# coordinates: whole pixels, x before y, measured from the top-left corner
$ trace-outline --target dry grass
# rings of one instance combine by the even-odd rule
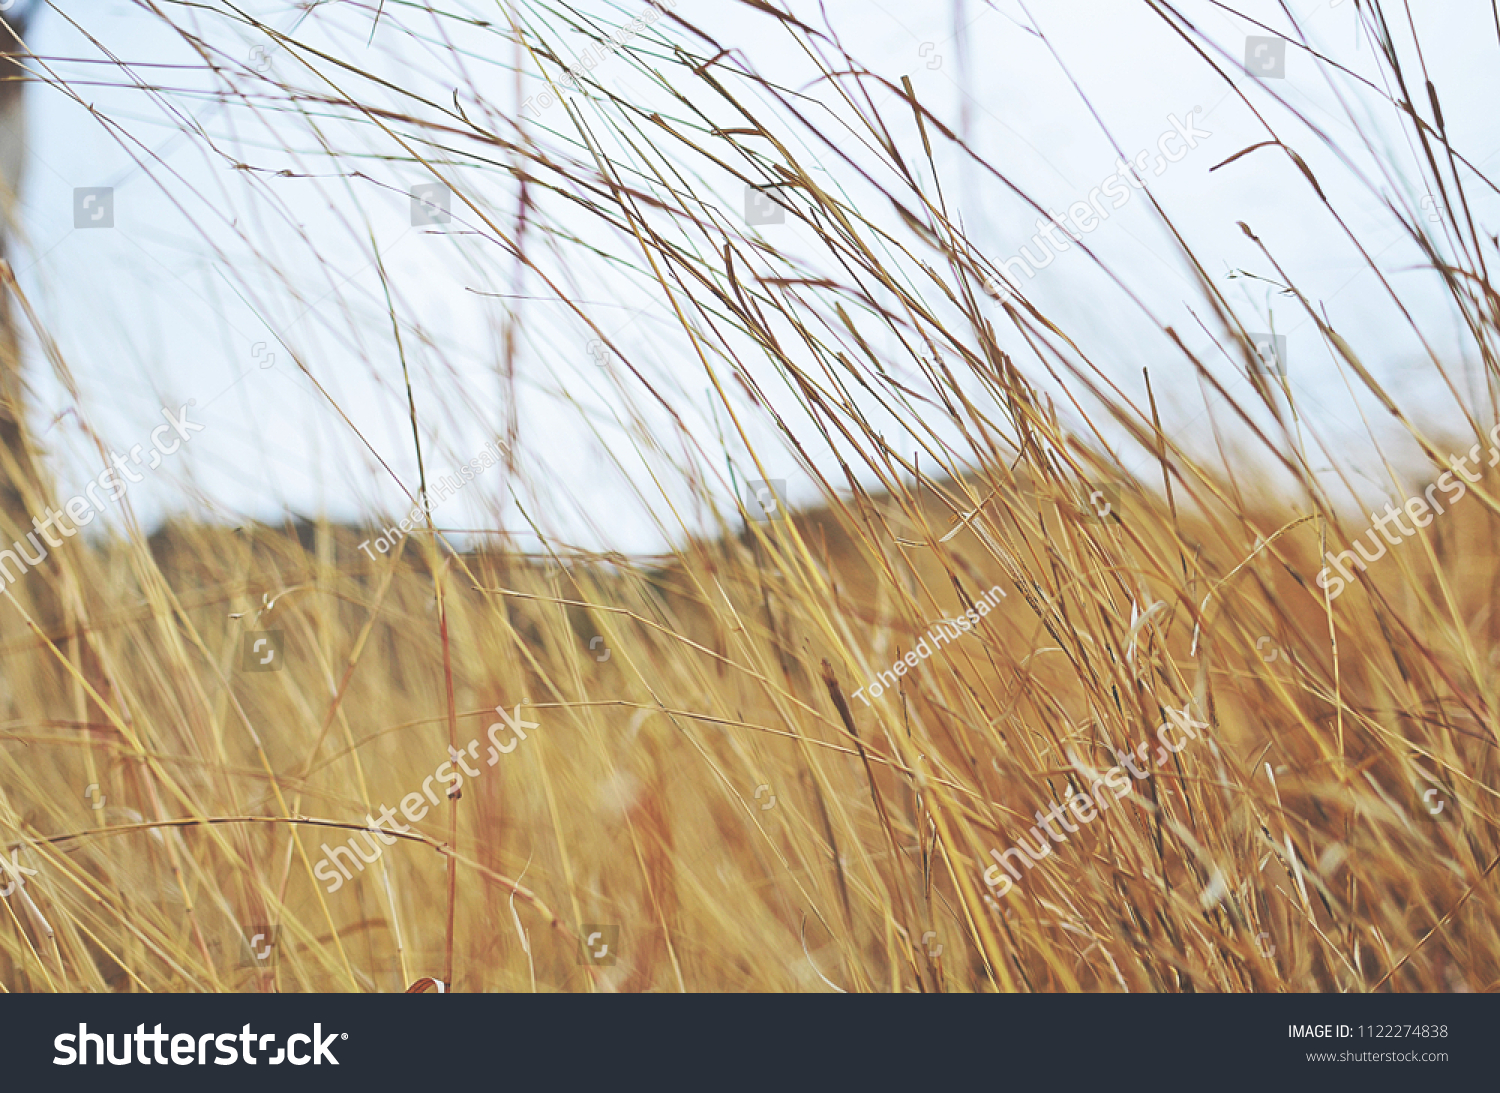
[[[1279,382],[1230,380],[1250,359],[1223,284],[1201,275],[1202,306],[1230,361],[1216,372],[1165,329],[1162,374],[1186,375],[1217,399],[1214,423],[1238,427],[1217,470],[1159,428],[1154,394],[1123,392],[1072,338],[1026,302],[985,296],[993,270],[946,211],[935,160],[968,153],[910,91],[842,64],[828,36],[788,27],[850,97],[871,214],[813,180],[783,130],[802,104],[693,25],[685,4],[617,58],[651,70],[676,112],[649,112],[596,86],[587,109],[553,107],[562,136],[546,148],[497,106],[459,120],[443,102],[396,117],[335,93],[318,108],[365,120],[443,176],[444,141],[487,150],[533,186],[568,198],[569,232],[526,195],[506,215],[475,205],[492,257],[577,302],[535,255],[586,237],[668,298],[736,441],[703,453],[683,428],[680,457],[657,462],[721,528],[658,560],[517,551],[507,538],[462,551],[431,530],[372,562],[348,529],[176,522],[157,536],[66,548],[28,578],[62,593],[44,638],[25,627],[26,601],[1,604],[6,637],[0,831],[37,875],[3,904],[0,981],[7,990],[400,990],[427,976],[462,990],[1231,991],[1493,990],[1500,982],[1496,737],[1495,490],[1482,485],[1331,602],[1313,582],[1321,557],[1363,532],[1312,473],[1318,430]],[[998,851],[1186,705],[1208,728],[995,900],[983,878]],[[314,877],[321,844],[345,840],[473,739],[481,775],[333,894]],[[779,427],[786,452],[834,446],[847,474],[830,481],[826,457],[803,461],[829,503],[780,522],[717,514],[715,498],[769,472],[750,420]],[[794,257],[724,225],[705,177],[774,183],[813,253]],[[1492,244],[1457,216],[1441,261],[1493,391],[1495,307],[1477,252]],[[869,706],[850,696],[929,630],[998,583],[1003,604]],[[1413,495],[1496,416],[1487,402],[1445,446],[1388,404],[1428,459],[1391,480]],[[1384,398],[1357,353],[1266,254],[1266,264],[1358,383]],[[491,767],[482,758],[496,706],[516,707],[539,727]],[[244,632],[283,629],[288,659],[279,674],[240,671]],[[619,926],[617,964],[581,965],[576,941],[584,923]],[[1276,463],[1295,487],[1258,493],[1227,468]],[[1079,500],[1104,479],[1124,483],[1120,506],[1093,520]],[[1077,397],[1064,413],[1028,379],[1017,355]],[[622,351],[621,400],[658,395]],[[1440,129],[1409,117],[1412,138],[1448,166]],[[542,30],[527,28],[528,63],[556,72]],[[281,933],[267,960],[248,956],[247,940],[273,926]],[[886,443],[896,420],[921,442],[919,457]],[[1448,806],[1434,823],[1421,804],[1435,786]],[[1311,180],[1296,200],[1333,217]],[[762,116],[745,104],[751,91],[783,106]],[[81,797],[91,782],[109,794],[99,811]],[[894,91],[881,112],[859,94]],[[1411,239],[1436,250],[1410,215]]]

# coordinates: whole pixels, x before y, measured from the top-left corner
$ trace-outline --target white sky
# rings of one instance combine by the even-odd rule
[[[660,550],[673,516],[615,415],[627,398],[649,408],[638,382],[589,350],[596,335],[552,300],[504,301],[476,293],[514,293],[511,259],[485,238],[413,229],[406,190],[431,176],[370,127],[275,109],[246,69],[232,77],[251,97],[227,107],[212,91],[224,86],[156,16],[127,0],[68,0],[36,18],[31,46],[78,95],[38,84],[30,90],[31,154],[15,268],[82,389],[81,415],[119,451],[145,441],[163,406],[193,400],[207,429],[129,495],[147,526],[171,510],[276,520],[288,512],[361,522],[410,505],[328,396],[413,492],[416,472],[404,389],[372,239],[397,307],[432,474],[452,472],[504,428],[503,386],[497,373],[505,308],[523,308],[517,371],[522,463],[529,481],[516,503],[503,470],[488,471],[438,512],[445,527],[504,526],[524,535],[528,517],[571,544],[634,551]],[[1248,223],[1402,406],[1443,427],[1460,421],[1414,334],[1287,156],[1265,148],[1211,174],[1208,168],[1266,136],[1250,109],[1146,5],[1122,0],[897,4],[889,0],[794,1],[790,8],[816,27],[825,9],[847,52],[895,83],[908,73],[921,100],[1039,202],[1061,212],[1104,180],[1118,157],[1070,80],[1076,80],[1128,156],[1148,147],[1190,110],[1211,136],[1148,185],[1215,277],[1235,268],[1272,273],[1237,223]],[[1233,82],[1304,157],[1337,209],[1402,293],[1430,344],[1467,379],[1464,397],[1478,406],[1472,346],[1378,194],[1415,207],[1428,186],[1394,113],[1377,94],[1290,48],[1285,79],[1258,82],[1237,69],[1251,25],[1208,3],[1179,6],[1228,56]],[[440,102],[480,89],[496,114],[514,113],[515,78],[487,32],[443,21],[453,54],[419,5],[388,3],[370,46],[370,8],[337,0],[305,17],[284,2],[241,5],[280,31]],[[1025,291],[1135,398],[1145,399],[1140,368],[1150,366],[1168,432],[1205,455],[1214,443],[1191,368],[1077,247],[1046,268]],[[710,452],[728,427],[708,409],[708,382],[657,291],[628,271],[559,259],[558,267],[601,329],[664,392]],[[1388,491],[1359,415],[1369,415],[1385,444],[1399,436],[1367,397],[1355,401],[1309,320],[1264,284],[1229,281],[1246,327],[1288,334],[1289,379],[1309,426],[1380,493]],[[1447,0],[1415,10],[1454,146],[1483,171],[1500,155],[1492,13],[1486,0]],[[1140,193],[1084,241],[1239,394],[1251,387],[1192,317],[1209,318],[1171,238]],[[676,11],[814,99],[836,102],[827,84],[809,87],[806,61],[767,20],[725,0],[682,0]],[[979,171],[945,156],[945,195],[985,253],[1000,260],[1030,241],[1036,214]],[[35,419],[57,456],[64,497],[93,474],[82,434],[69,398],[34,352]],[[1291,4],[1320,51],[1380,82],[1352,2]],[[228,21],[164,3],[231,60],[264,65],[266,38]],[[502,224],[513,216],[514,188],[503,170],[467,158],[450,175]],[[114,186],[114,229],[74,229],[73,188]],[[546,195],[543,210],[605,251],[625,245]],[[817,500],[812,483],[788,455],[766,462],[799,504]],[[621,94],[657,95],[618,57],[595,71]],[[269,51],[272,74],[310,88],[327,85],[283,49]],[[1365,151],[1338,96],[1403,173],[1388,178]],[[1483,230],[1500,228],[1494,193],[1469,187]],[[323,64],[323,76],[396,105],[401,98]],[[854,174],[822,152],[831,185],[861,196]],[[454,0],[443,8],[493,19],[502,7],[487,0]],[[1285,30],[1279,5],[1252,2],[1245,10]],[[922,158],[911,127],[892,129],[910,163]],[[1347,159],[1275,102],[1274,93],[1308,118]],[[724,219],[740,224],[739,192],[724,188]],[[728,445],[742,476],[758,477],[737,439]],[[664,448],[677,453],[663,414],[648,409]],[[760,229],[793,251],[799,227]],[[324,396],[290,361],[294,351],[328,393]],[[673,505],[688,499],[685,483],[665,483]],[[690,526],[705,527],[705,514],[682,507]],[[774,432],[760,426],[753,436],[774,450]],[[566,125],[555,106],[541,123]]]

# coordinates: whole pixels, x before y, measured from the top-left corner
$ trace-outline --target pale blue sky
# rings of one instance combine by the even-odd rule
[[[227,519],[325,511],[343,521],[410,507],[380,461],[410,485],[416,480],[406,402],[376,252],[397,306],[433,473],[452,472],[503,428],[502,385],[496,371],[505,307],[525,307],[517,365],[521,460],[530,482],[511,500],[503,470],[487,471],[438,512],[440,524],[525,529],[529,518],[576,545],[655,551],[665,543],[645,504],[671,529],[676,523],[614,414],[634,398],[667,446],[665,419],[624,370],[598,365],[593,333],[552,300],[508,301],[479,293],[512,293],[510,260],[485,240],[413,228],[407,189],[431,179],[374,128],[288,110],[257,82],[255,65],[311,91],[336,84],[394,106],[402,97],[324,65],[318,74],[234,22],[166,4],[215,49],[246,97],[228,103],[182,38],[128,0],[76,0],[37,18],[32,46],[72,92],[38,84],[30,93],[32,148],[16,269],[81,388],[85,417],[120,451],[145,440],[163,405],[195,400],[207,430],[130,497],[146,524],[199,500]],[[1452,400],[1422,356],[1420,344],[1288,158],[1267,148],[1210,174],[1208,168],[1266,136],[1250,108],[1143,4],[1109,0],[899,5],[888,0],[831,0],[822,6],[849,54],[895,83],[908,74],[921,100],[1039,202],[1062,213],[1112,173],[1116,152],[1072,84],[1076,79],[1127,156],[1150,148],[1191,110],[1209,137],[1147,184],[1213,276],[1268,267],[1237,224],[1248,223],[1399,400],[1439,425],[1457,421]],[[1470,360],[1465,398],[1474,398],[1472,348],[1376,192],[1416,205],[1426,187],[1406,136],[1378,94],[1289,50],[1285,79],[1257,81],[1237,70],[1252,26],[1205,2],[1180,7],[1230,57],[1220,65],[1305,159],[1334,204],[1407,299],[1429,342],[1450,361]],[[452,55],[418,5],[389,5],[370,46],[368,8],[335,1],[304,17],[282,2],[244,5],[273,27],[440,102],[478,86],[499,114],[514,108],[514,75],[490,55],[495,37],[446,21]],[[1136,399],[1144,396],[1139,370],[1150,365],[1168,431],[1205,456],[1214,450],[1196,379],[1126,296],[1074,247],[1025,288]],[[709,451],[729,427],[708,409],[706,377],[657,291],[601,261],[570,260],[557,266],[597,324],[668,397]],[[1193,318],[1210,319],[1172,240],[1142,193],[1084,239],[1158,317],[1171,324],[1235,391],[1250,389]],[[1290,380],[1311,428],[1378,488],[1381,469],[1366,443],[1361,410],[1390,443],[1390,420],[1351,395],[1309,320],[1264,285],[1243,280],[1230,284],[1247,326],[1254,315],[1289,337]],[[1416,10],[1455,146],[1486,171],[1500,152],[1490,7],[1481,0],[1448,0],[1439,15]],[[837,115],[837,100],[768,21],[722,0],[682,0],[677,10]],[[977,170],[945,155],[945,195],[979,245],[997,261],[1031,240],[1036,215]],[[34,353],[38,424],[57,453],[64,490],[90,476],[81,434],[66,395]],[[1293,3],[1319,50],[1374,80],[1377,71],[1350,4]],[[506,172],[472,160],[452,172],[479,203],[508,218],[513,187]],[[811,484],[763,423],[752,428],[772,477],[786,477],[794,502],[817,500]],[[114,229],[74,228],[74,188],[114,187]],[[622,94],[658,95],[615,58],[595,71]],[[827,152],[796,142],[827,168],[829,182],[861,201],[860,183]],[[1402,172],[1388,178],[1366,153],[1339,97]],[[1489,232],[1500,226],[1494,194],[1471,185],[1476,222]],[[691,526],[703,526],[683,483],[667,482],[668,496]],[[811,253],[794,226],[759,228],[792,250]],[[920,163],[920,142],[912,128],[894,130],[910,162]],[[1277,4],[1246,5],[1270,25],[1287,27]],[[795,0],[792,11],[820,26],[820,5]],[[445,9],[496,13],[497,4],[458,0]],[[739,220],[739,193],[724,191],[725,220]],[[1300,124],[1272,95],[1303,112],[1323,136]],[[571,227],[566,204],[546,206],[555,223]],[[290,362],[293,351],[307,364],[323,393]],[[737,440],[730,453],[755,476]],[[1057,387],[1017,354],[1046,390]],[[541,123],[564,124],[554,106]]]

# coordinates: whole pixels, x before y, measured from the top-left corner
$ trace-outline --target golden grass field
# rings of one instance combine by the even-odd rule
[[[47,646],[11,631],[5,663],[30,669],[36,681],[5,696],[5,820],[37,875],[7,902],[0,981],[10,990],[399,990],[421,978],[450,976],[455,990],[1132,990],[1487,990],[1497,981],[1492,700],[1495,656],[1490,515],[1477,499],[1455,506],[1438,534],[1370,567],[1387,605],[1345,593],[1328,612],[1306,578],[1318,545],[1311,522],[1272,538],[1298,514],[1248,502],[1232,522],[1128,493],[1118,518],[1097,522],[1002,474],[931,486],[926,499],[877,497],[692,546],[651,571],[473,553],[446,557],[439,616],[429,560],[413,548],[371,564],[337,528],[309,529],[310,549],[282,529],[173,527],[152,542],[57,558],[87,598],[88,638]],[[1104,770],[1106,744],[1129,748],[1185,702],[1212,728],[994,902],[981,880],[989,848],[1005,848],[1080,779],[1068,751]],[[331,895],[310,872],[323,844],[346,840],[383,802],[395,806],[447,757],[449,680],[457,744],[483,738],[500,704],[539,726],[479,777]],[[997,582],[1003,605],[870,706],[846,696],[847,722],[822,675],[825,659],[843,697],[911,647],[918,633]],[[283,629],[285,670],[243,673],[243,632]],[[616,964],[580,965],[576,938],[583,923],[619,926]],[[263,962],[246,956],[250,936],[273,925],[280,939]],[[1439,784],[1450,815],[1428,823],[1419,802]],[[948,541],[943,498],[976,517]],[[456,862],[453,941],[447,946],[448,862]],[[1417,633],[1391,621],[1398,611],[1430,617]]]
[[[531,257],[571,233],[536,194],[567,194],[597,240],[676,307],[695,360],[744,446],[726,493],[766,471],[740,420],[773,417],[789,447],[839,437],[843,473],[817,474],[824,506],[768,522],[725,507],[702,478],[729,450],[677,468],[718,522],[659,557],[520,551],[500,532],[459,549],[430,524],[373,559],[356,546],[369,532],[325,522],[278,526],[187,518],[60,548],[0,602],[0,831],[7,860],[31,870],[0,903],[0,987],[8,991],[565,991],[1128,992],[1490,991],[1500,987],[1496,540],[1500,473],[1494,469],[1333,599],[1314,582],[1325,552],[1344,550],[1369,522],[1313,473],[1316,426],[1277,380],[1246,373],[1245,321],[1190,251],[1205,319],[1231,367],[1200,361],[1166,328],[1161,362],[1131,391],[1111,384],[1083,346],[1022,297],[992,298],[996,271],[949,213],[936,161],[963,143],[904,83],[882,82],[883,110],[854,105],[888,205],[857,207],[800,162],[778,119],[736,97],[747,76],[683,5],[617,55],[657,73],[682,109],[651,113],[596,85],[590,114],[559,107],[545,123],[575,143],[544,148],[492,110],[423,101],[377,122],[443,178],[439,141],[472,141],[525,181],[520,212],[470,211],[511,248],[495,259],[546,278]],[[1441,258],[1452,305],[1472,324],[1486,392],[1440,435],[1393,403],[1353,346],[1258,241],[1266,274],[1420,455],[1386,464],[1397,496],[1418,496],[1495,421],[1495,307],[1477,250],[1489,247],[1459,210],[1446,225],[1470,248]],[[698,176],[663,166],[696,158],[778,194],[821,252],[792,259],[759,235],[731,233],[704,210]],[[1000,894],[996,858],[1145,740],[1147,772]],[[1170,377],[1217,399],[1215,465],[1160,428],[1156,397]],[[854,693],[994,586],[1000,604],[868,703]],[[247,634],[281,631],[281,670],[246,671]],[[888,407],[923,439],[920,457],[889,444],[869,405]],[[1173,755],[1155,749],[1158,725],[1183,709],[1203,727]],[[415,441],[423,388],[401,353],[380,372],[410,401]],[[323,851],[354,839],[376,858],[336,874]],[[796,397],[806,428],[774,417],[772,378]],[[1076,401],[1064,408],[1026,376],[1044,365]],[[18,307],[50,368],[67,371],[30,309]],[[1412,139],[1440,156],[1447,136],[1411,113]],[[1308,187],[1287,202],[1334,216],[1304,162]],[[1107,516],[1089,512],[1092,482],[1122,485]],[[27,512],[57,501],[40,473],[25,484]],[[555,73],[556,56],[527,30],[528,61]],[[408,831],[360,834],[384,805]],[[340,90],[319,108],[375,118]],[[451,797],[452,747],[475,769]],[[1138,474],[1105,427],[1150,457]],[[1400,222],[1440,262],[1416,215]],[[610,955],[590,963],[581,942],[593,933]],[[536,726],[517,739],[497,708]],[[1268,465],[1295,486],[1265,486]],[[500,429],[523,452],[524,427]]]

